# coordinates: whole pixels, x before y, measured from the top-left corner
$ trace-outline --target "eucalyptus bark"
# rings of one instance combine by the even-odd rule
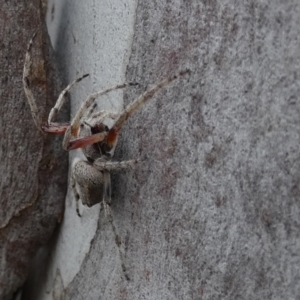
[[[147,157],[135,170],[112,174],[112,206],[113,226],[102,213],[96,214],[97,207],[82,210],[82,219],[77,218],[71,196],[66,206],[66,215],[50,258],[48,272],[31,286],[31,299],[171,299],[298,299],[300,294],[300,149],[300,85],[299,80],[300,50],[300,4],[299,0],[279,1],[208,1],[204,0],[136,1],[132,29],[123,26],[122,17],[132,15],[127,11],[129,0],[78,1],[67,0],[62,7],[62,19],[56,20],[56,8],[53,20],[59,21],[60,38],[57,43],[57,50],[72,79],[83,69],[91,74],[95,88],[111,77],[110,85],[120,83],[114,72],[123,65],[116,62],[122,54],[115,52],[119,47],[122,36],[130,36],[130,59],[126,60],[126,80],[140,83],[138,89],[126,90],[124,99],[126,105],[152,84],[185,68],[191,68],[191,77],[182,78],[158,94],[124,126],[114,160],[120,160],[140,156]],[[74,112],[86,95],[92,92],[91,86],[74,103]],[[88,226],[89,222],[96,226],[94,231]],[[102,104],[111,101],[105,98]]]
[[[38,32],[32,50],[33,63],[32,68],[32,76],[29,81],[37,101],[41,125],[46,119],[47,114],[53,105],[61,85],[53,59],[53,54],[44,19],[46,9],[44,2],[36,0],[28,1],[19,1],[15,0],[7,1],[1,0],[0,11],[0,38],[1,42],[0,61],[1,72],[0,103],[0,204],[0,299],[12,299],[14,293],[24,282],[27,276],[31,262],[38,249],[48,241],[59,221],[63,218],[64,202],[67,185],[68,156],[61,148],[61,139],[42,135],[35,126],[31,114],[24,92],[22,82],[23,67],[27,45],[33,34]],[[67,114],[65,110],[64,115],[67,119]]]

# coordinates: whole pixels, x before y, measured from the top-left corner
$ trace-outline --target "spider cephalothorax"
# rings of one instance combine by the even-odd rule
[[[117,162],[111,162],[118,139],[118,135],[127,119],[149,100],[160,89],[181,76],[189,72],[188,70],[179,73],[171,77],[166,78],[140,96],[125,109],[120,113],[109,112],[105,111],[95,112],[95,99],[114,90],[124,88],[131,85],[137,85],[134,83],[124,83],[90,95],[83,103],[70,123],[58,123],[52,122],[63,105],[65,100],[65,96],[72,87],[88,75],[85,75],[75,80],[64,89],[59,96],[54,107],[50,111],[47,124],[42,125],[38,124],[37,109],[36,101],[31,91],[29,83],[31,60],[30,51],[34,36],[29,43],[26,55],[24,67],[23,78],[24,89],[30,106],[32,115],[36,125],[42,132],[57,134],[64,134],[63,147],[66,151],[81,148],[87,160],[75,159],[72,166],[71,179],[72,186],[76,199],[76,209],[79,216],[78,201],[80,198],[83,204],[89,206],[102,202],[105,208],[107,203],[110,203],[111,188],[110,181],[110,171],[123,169],[136,164],[139,160],[132,160]]]

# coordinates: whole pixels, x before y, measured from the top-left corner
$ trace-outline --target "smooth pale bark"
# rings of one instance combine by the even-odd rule
[[[56,0],[50,3],[49,27],[60,57],[60,64],[65,66],[69,81],[86,72],[91,72],[91,79],[74,93],[73,114],[86,96],[92,92],[123,81],[134,81],[141,84],[137,89],[126,89],[123,100],[126,105],[148,87],[166,77],[186,68],[192,71],[190,77],[182,78],[157,94],[143,110],[130,119],[122,132],[115,158],[119,160],[141,156],[145,160],[134,170],[113,174],[112,225],[96,205],[90,209],[81,207],[82,219],[77,218],[71,192],[67,200],[66,216],[51,253],[46,276],[32,286],[30,299],[155,299],[296,299],[300,294],[300,205],[299,201],[300,161],[299,138],[300,119],[299,84],[300,46],[300,2],[296,0],[284,1],[138,1],[88,1],[70,0],[61,5]],[[117,94],[100,100],[99,107],[121,110],[122,98]]]
[[[35,126],[30,111],[23,89],[22,78],[24,59],[28,43],[34,32],[38,32],[32,49],[33,59],[31,84],[39,109],[39,117],[41,122],[46,120],[46,116],[53,104],[61,85],[59,83],[52,59],[52,51],[44,19],[45,8],[41,1],[2,1],[0,5],[0,37],[1,41],[0,62],[1,69],[0,104],[0,222],[0,296],[2,300],[11,299],[16,291],[24,282],[27,276],[31,262],[38,249],[48,241],[53,232],[58,221],[62,219],[67,185],[68,155],[61,148],[61,139],[42,135]],[[64,117],[68,118],[65,110]]]

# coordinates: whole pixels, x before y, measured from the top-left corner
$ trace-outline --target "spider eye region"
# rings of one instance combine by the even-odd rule
[[[91,130],[92,134],[95,134],[103,132],[108,132],[109,130],[108,126],[104,125],[103,123],[99,123],[99,124],[94,125],[96,126],[91,127]]]

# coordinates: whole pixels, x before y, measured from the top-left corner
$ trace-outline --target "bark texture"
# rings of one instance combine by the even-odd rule
[[[22,80],[23,67],[27,45],[34,32],[38,33],[32,49],[33,60],[31,84],[39,106],[41,123],[46,120],[47,113],[52,106],[60,86],[56,71],[52,61],[53,55],[44,19],[45,9],[42,2],[37,0],[29,1],[7,1],[1,0],[0,9],[0,37],[1,41],[0,62],[1,69],[0,106],[0,195],[0,300],[12,299],[14,293],[24,282],[28,273],[31,261],[40,246],[45,244],[49,239],[58,221],[62,219],[67,182],[68,156],[61,149],[61,139],[43,136],[35,127],[23,89]]]
[[[84,211],[80,222],[76,217],[65,219],[57,245],[54,249],[47,278],[34,285],[34,299],[254,299],[298,299],[300,294],[300,149],[300,100],[299,66],[300,62],[300,2],[296,0],[282,1],[192,1],[173,0],[169,1],[137,1],[126,80],[141,83],[137,90],[126,90],[124,98],[126,105],[149,86],[163,78],[186,68],[192,71],[190,77],[184,77],[160,92],[142,111],[129,120],[122,133],[115,159],[128,159],[138,156],[146,158],[136,170],[113,175],[112,223],[101,213],[95,226],[95,232],[89,242],[83,243],[88,218],[97,207]],[[66,39],[58,40],[57,48],[69,68],[75,72],[81,57],[85,65],[97,65],[101,70],[101,61],[106,64],[109,51],[103,51],[107,39],[114,39],[114,33],[98,35],[101,25],[108,26],[99,15],[105,10],[107,1],[102,1],[100,7],[95,4],[81,5],[79,1],[68,1],[62,12],[64,18],[59,27]],[[81,261],[73,257],[73,252],[87,248],[85,255]],[[75,242],[64,232],[71,226],[76,228]],[[118,22],[112,19],[108,25],[118,31]],[[87,27],[79,28],[83,22],[92,22]],[[120,0],[114,14],[124,3]],[[99,75],[94,81],[103,80]],[[70,250],[68,243],[75,245]]]

